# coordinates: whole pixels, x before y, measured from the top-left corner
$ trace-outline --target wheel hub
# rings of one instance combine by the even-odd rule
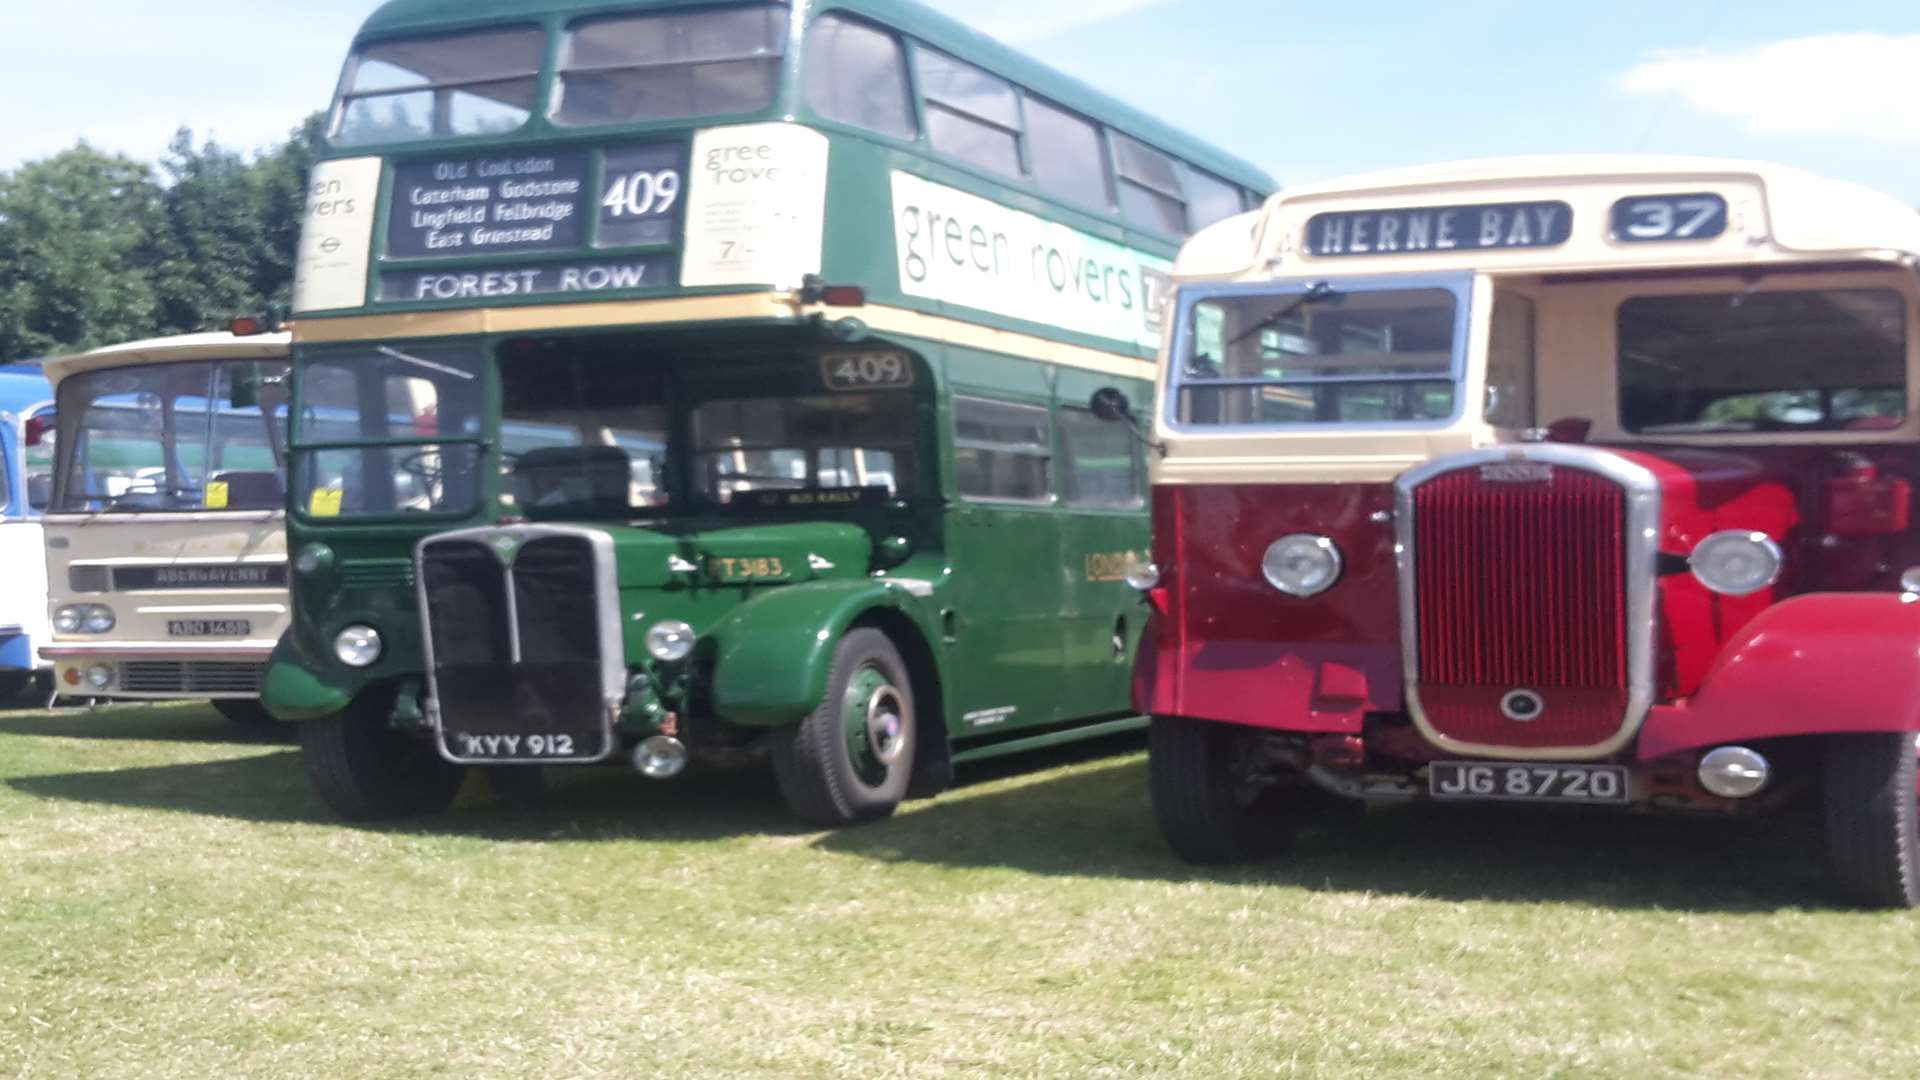
[[[891,766],[899,759],[906,745],[904,710],[897,691],[890,685],[883,685],[873,691],[866,704],[866,717],[865,728],[868,752],[882,765]]]

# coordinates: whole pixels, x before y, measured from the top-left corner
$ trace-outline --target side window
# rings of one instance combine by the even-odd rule
[[[1106,164],[1098,129],[1091,122],[1030,95],[1025,103],[1033,177],[1042,190],[1071,202],[1094,209],[1106,209],[1110,202]]]
[[[1534,369],[1535,313],[1532,301],[1522,296],[1504,293],[1496,298],[1491,318],[1486,399],[1484,414],[1487,423],[1506,428],[1530,428],[1536,426]]]
[[[824,117],[900,138],[912,138],[916,133],[902,47],[893,35],[874,27],[830,13],[816,18],[807,30],[804,61],[804,91],[807,104]]]
[[[991,74],[929,49],[916,49],[916,74],[927,105],[926,120],[928,137],[934,149],[1011,178],[1022,178],[1019,102],[1012,86]]]
[[[1185,171],[1185,187],[1191,231],[1197,231],[1246,210],[1243,192],[1239,188],[1208,173],[1189,167]]]
[[[555,89],[551,116],[558,125],[569,126],[753,112],[769,105],[776,94],[789,14],[786,5],[758,4],[584,19],[569,27]]]
[[[1188,214],[1177,166],[1173,159],[1126,136],[1115,132],[1114,139],[1119,176],[1119,202],[1124,217],[1133,225],[1183,237],[1188,231]]]
[[[971,499],[1041,502],[1049,499],[1051,488],[1051,436],[1049,411],[1044,408],[956,396],[953,400],[955,470],[959,494]]]
[[[1143,502],[1140,463],[1133,436],[1122,424],[1103,421],[1085,409],[1067,408],[1060,411],[1059,422],[1065,459],[1062,478],[1063,496],[1067,506],[1086,508],[1130,509],[1139,507]]]

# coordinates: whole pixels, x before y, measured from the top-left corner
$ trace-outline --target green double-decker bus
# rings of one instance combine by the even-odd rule
[[[793,812],[824,826],[875,818],[947,784],[957,763],[1131,727],[1127,686],[1143,608],[1123,579],[1147,548],[1143,452],[1124,428],[1096,420],[1087,402],[1104,385],[1148,397],[1170,261],[1185,235],[1253,207],[1272,189],[1267,176],[917,5],[899,0],[691,3],[573,0],[393,0],[368,19],[349,58],[311,189],[297,276],[289,527],[296,617],[264,680],[270,710],[301,725],[303,755],[320,796],[346,817],[376,817],[444,808],[471,768],[516,787],[543,767],[625,760],[660,779],[699,759],[765,755]]]

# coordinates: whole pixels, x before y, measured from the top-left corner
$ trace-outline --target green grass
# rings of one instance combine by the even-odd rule
[[[469,803],[442,817],[374,830],[333,822],[310,796],[292,746],[244,739],[201,707],[0,715],[0,1077],[35,1077],[1148,1076],[1920,1076],[1920,918],[1832,909],[1804,826],[1477,811],[1401,810],[1307,833],[1287,859],[1242,871],[1199,874],[1170,860],[1151,822],[1137,741],[964,774],[962,788],[877,826],[829,835],[794,830],[758,771],[654,785],[614,770],[564,773],[532,808]]]

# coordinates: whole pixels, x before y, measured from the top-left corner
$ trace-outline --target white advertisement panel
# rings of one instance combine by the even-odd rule
[[[819,272],[821,265],[829,154],[829,139],[817,131],[787,123],[762,123],[697,131],[693,144],[681,285],[692,286],[769,285],[797,288],[804,276]]]
[[[295,313],[362,307],[367,301],[367,284],[382,165],[380,158],[366,157],[319,163],[313,168],[295,270],[293,306]]]
[[[1158,347],[1171,262],[962,191],[896,171],[891,178],[900,284],[904,293],[1133,345]]]

